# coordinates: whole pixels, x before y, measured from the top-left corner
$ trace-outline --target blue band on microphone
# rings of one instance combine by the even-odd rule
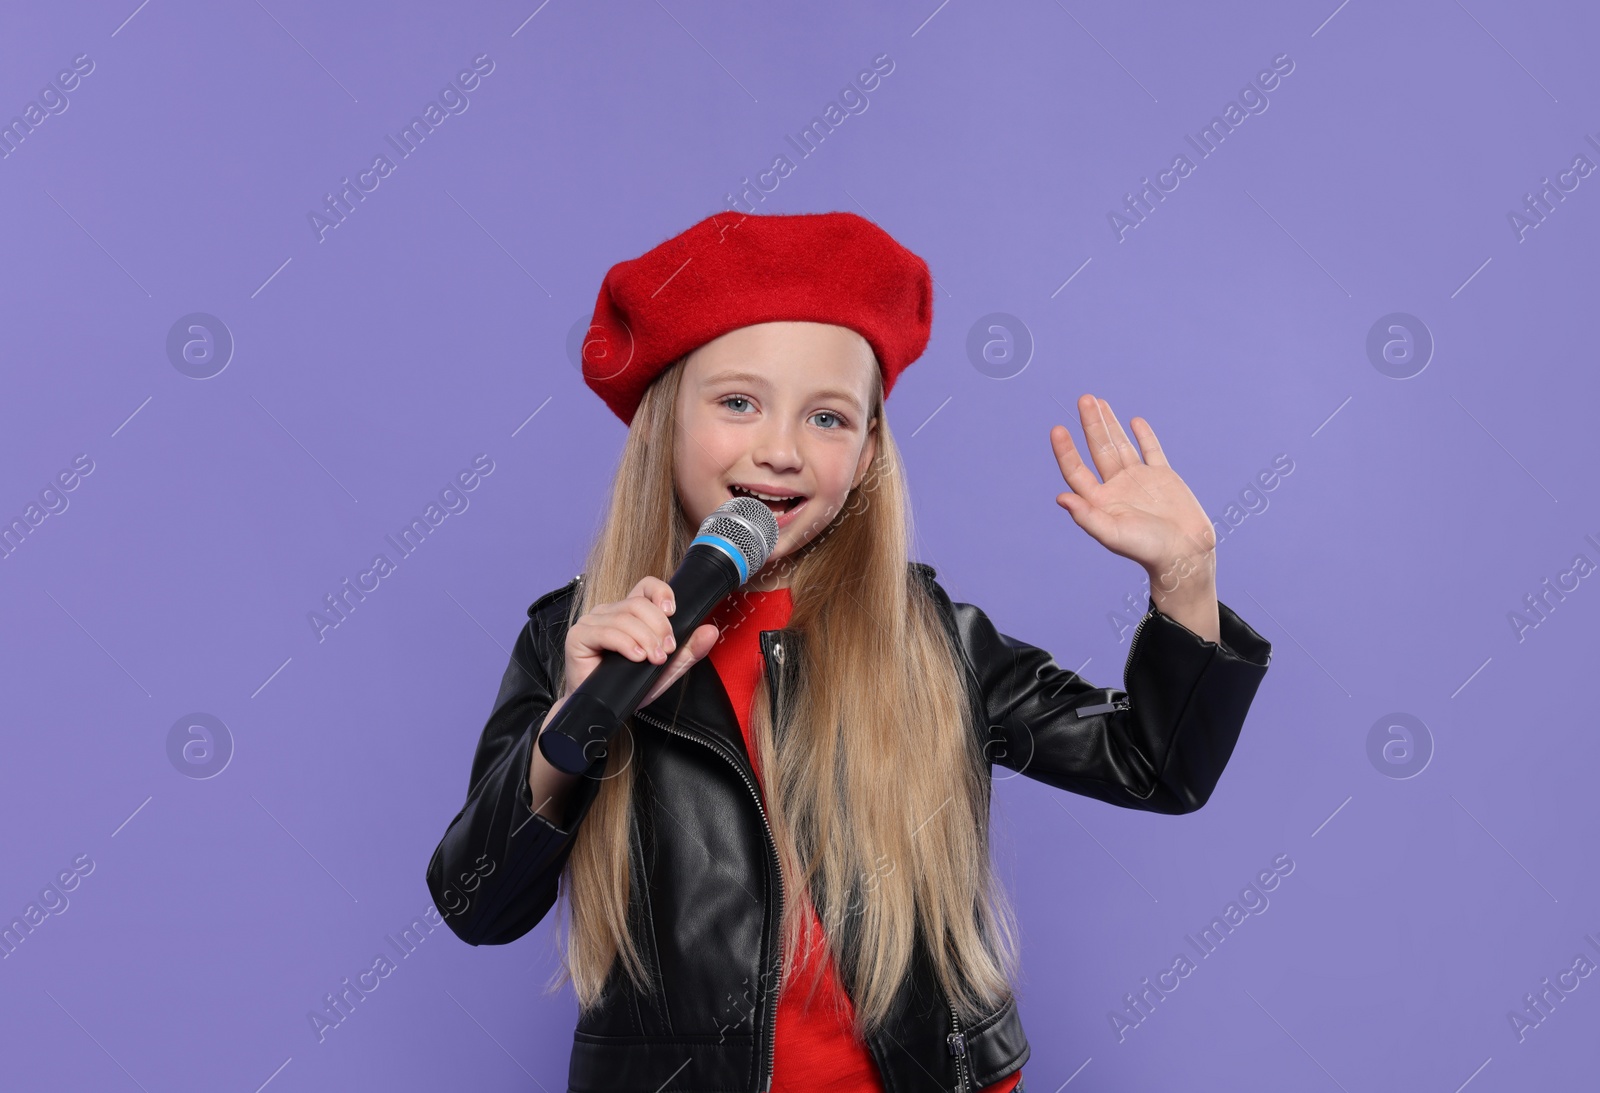
[[[739,583],[743,584],[749,577],[748,564],[742,551],[730,540],[722,536],[709,534],[696,535],[690,544],[691,548],[697,544],[703,543],[722,551],[734,561],[739,571]]]

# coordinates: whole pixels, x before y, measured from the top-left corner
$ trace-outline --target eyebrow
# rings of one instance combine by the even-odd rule
[[[749,372],[739,371],[724,371],[702,381],[701,387],[710,387],[729,382],[740,382],[755,386],[765,387],[769,385],[767,378]],[[838,388],[826,388],[811,392],[813,397],[828,398],[835,398],[846,402],[859,411],[864,407],[857,394]]]

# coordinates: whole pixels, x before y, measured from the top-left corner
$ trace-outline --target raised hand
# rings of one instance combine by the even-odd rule
[[[1077,402],[1086,442],[1099,477],[1082,460],[1065,425],[1051,428],[1051,443],[1068,490],[1055,499],[1084,531],[1114,553],[1138,562],[1151,575],[1153,588],[1174,590],[1182,577],[1194,574],[1202,578],[1196,594],[1214,580],[1215,533],[1209,518],[1190,489],[1170,466],[1148,421],[1138,416],[1130,420],[1144,455],[1134,446],[1106,401],[1085,393]]]

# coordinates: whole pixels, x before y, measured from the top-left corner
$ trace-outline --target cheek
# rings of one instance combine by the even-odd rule
[[[843,503],[848,494],[849,479],[847,477],[838,479],[830,479],[821,492],[821,496],[827,500],[831,506],[836,508]]]
[[[717,444],[719,439],[713,431],[698,439],[699,443],[679,444],[674,451],[674,479],[679,499],[686,511],[697,519],[702,518],[729,498],[721,484],[726,468],[733,466],[736,461],[735,454],[725,451],[726,445]]]
[[[697,444],[681,430],[675,440],[674,449],[674,469],[681,475],[701,473],[709,460],[703,440]]]
[[[833,497],[842,498],[848,494],[856,471],[858,452],[852,451],[841,451],[836,453],[830,453],[833,457],[827,461],[825,470],[821,476],[823,488]]]

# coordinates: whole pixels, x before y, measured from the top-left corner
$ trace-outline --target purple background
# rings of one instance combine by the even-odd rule
[[[1600,564],[1591,366],[1600,175],[1582,182],[1520,239],[1508,215],[1581,153],[1600,165],[1599,18],[1582,3],[1120,4],[1094,2],[748,5],[725,3],[379,5],[124,3],[7,8],[0,18],[0,120],[19,115],[81,53],[94,69],[0,164],[5,270],[0,520],[67,503],[9,545],[0,569],[5,727],[0,797],[0,923],[19,917],[78,855],[94,869],[0,964],[5,1089],[564,1089],[575,1006],[540,989],[557,966],[554,915],[510,947],[469,949],[441,927],[404,960],[387,943],[430,906],[424,866],[467,789],[468,764],[528,603],[579,569],[625,431],[582,383],[569,347],[606,270],[719,209],[782,152],[796,163],[759,212],[861,212],[928,260],[937,280],[933,341],[887,404],[912,477],[918,550],[951,592],[1098,683],[1119,682],[1145,575],[1086,536],[1052,500],[1064,487],[1047,439],[1085,391],[1152,422],[1172,463],[1219,525],[1219,593],[1276,651],[1222,784],[1205,810],[1182,818],[1125,811],[1011,776],[995,787],[994,850],[1022,917],[1029,1089],[1518,1090],[1593,1081],[1600,977],[1585,977],[1520,1039],[1507,1014],[1600,944],[1600,886],[1595,871],[1594,576],[1551,594],[1578,554]],[[481,452],[494,472],[323,641],[307,616],[360,571]],[[1296,867],[1215,954],[1200,960],[1186,942],[1280,854]],[[494,70],[409,158],[385,141],[485,52]],[[1368,331],[1396,311],[1437,342],[1425,369],[1398,380],[1368,355]],[[168,333],[194,312],[237,343],[221,373],[200,381],[174,367]],[[894,70],[808,158],[787,142],[882,53]],[[1295,68],[1208,158],[1186,143],[1282,53]],[[996,380],[968,355],[969,331],[996,311],[1034,343],[1022,372]],[[215,777],[168,759],[169,733],[199,711],[226,724],[233,753]],[[399,966],[320,1042],[306,1015],[382,952]],[[386,149],[398,167],[319,242],[308,214]],[[1185,151],[1196,169],[1120,241],[1108,214]],[[1185,951],[1199,967],[1120,1040],[1108,1015]],[[70,493],[40,494],[81,454],[94,465]],[[1552,609],[1520,637],[1511,614],[1543,591]],[[1369,758],[1402,715],[1423,727]]]

